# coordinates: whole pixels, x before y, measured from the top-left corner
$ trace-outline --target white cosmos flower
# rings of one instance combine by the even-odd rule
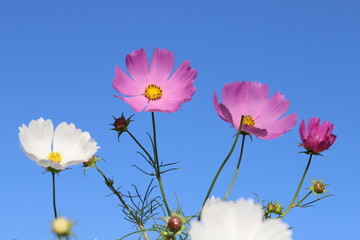
[[[75,124],[68,124],[65,122],[60,123],[56,128],[54,133],[54,127],[51,119],[45,120],[41,117],[40,119],[31,121],[28,127],[23,124],[19,129],[19,136],[21,144],[21,148],[27,156],[41,166],[45,168],[49,167],[56,170],[63,170],[69,166],[79,164],[88,161],[96,152],[98,148],[97,144],[94,139],[93,140],[88,132],[83,132],[79,129],[76,129]]]
[[[249,199],[248,200],[240,199],[234,202],[233,201],[225,202],[218,198],[216,199],[213,197],[207,200],[202,210],[201,217],[201,222],[195,221],[191,223],[189,233],[191,240],[262,240],[291,240],[291,232],[286,224],[282,223],[280,219],[270,219],[266,221],[262,221],[262,210],[260,204],[255,204],[253,200]]]

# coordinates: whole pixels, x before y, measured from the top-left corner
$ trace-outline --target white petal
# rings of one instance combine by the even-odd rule
[[[53,161],[45,159],[42,159],[37,162],[38,164],[39,165],[45,168],[51,167],[52,168],[58,170],[63,170],[66,168],[59,163],[57,163]]]
[[[262,213],[261,206],[253,202],[253,200],[248,200],[240,199],[235,202],[226,202],[219,199],[212,198],[207,201],[202,210],[202,223],[198,222],[192,222],[189,232],[191,240],[216,240],[220,239],[233,240],[291,240],[291,231],[287,229],[287,225],[282,223],[280,220],[264,222],[262,220]]]
[[[28,127],[23,124],[19,129],[19,137],[21,145],[23,150],[32,160],[36,161],[40,159],[45,159],[49,154],[51,150],[51,147],[53,135],[53,125],[51,120],[49,119],[45,121],[42,117],[41,119],[31,121]]]
[[[66,167],[72,165],[78,164],[86,161],[95,154],[98,148],[97,143],[93,140],[88,132],[83,132],[79,129],[76,129],[74,124],[68,124],[64,122],[57,127],[55,131],[54,137],[53,152],[59,152],[62,156],[62,160],[60,164]]]

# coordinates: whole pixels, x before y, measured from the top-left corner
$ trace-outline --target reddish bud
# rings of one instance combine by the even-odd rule
[[[172,216],[168,221],[168,228],[173,231],[176,232],[180,230],[181,228],[183,223],[182,222],[181,218],[176,216]]]
[[[319,194],[324,192],[325,188],[325,186],[321,181],[317,181],[314,185],[314,191]]]

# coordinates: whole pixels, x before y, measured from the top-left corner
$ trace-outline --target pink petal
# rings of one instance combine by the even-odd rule
[[[148,80],[147,79],[149,71],[148,68],[148,63],[146,54],[144,49],[139,49],[141,50],[134,51],[126,56],[126,65],[129,72],[133,79],[137,82],[141,83],[141,85],[145,85],[150,84]]]
[[[313,117],[311,118],[310,119],[308,123],[308,132],[307,130],[308,136],[312,133],[314,133],[318,132],[320,123],[320,119],[318,118]]]
[[[115,77],[112,82],[112,85],[115,90],[122,94],[130,96],[134,96],[139,95],[144,93],[145,89],[146,86],[139,86],[140,84],[133,80],[124,73],[120,68],[116,66],[115,69]]]
[[[170,100],[174,101],[183,102],[181,103],[191,100],[191,99],[194,94],[196,90],[196,88],[190,83],[189,85],[184,88],[172,89],[167,88],[163,89],[163,97]]]
[[[297,118],[296,113],[294,113],[275,121],[266,123],[261,126],[256,126],[262,128],[267,129],[268,133],[267,136],[263,137],[259,137],[262,139],[267,139],[265,140],[273,139],[279,137],[285,133],[290,131],[291,129],[296,123]]]
[[[251,127],[247,125],[243,125],[242,127],[242,131],[243,131],[256,136],[260,138],[263,138],[267,136],[268,134],[267,130],[265,129],[263,129],[255,127]]]
[[[260,122],[265,121],[263,122],[273,121],[278,119],[283,115],[286,113],[290,104],[290,101],[285,99],[285,96],[280,94],[280,92],[276,92],[272,98],[268,100],[268,101],[266,105],[260,114],[256,119],[256,120]]]
[[[150,101],[146,107],[145,111],[148,112],[165,112],[170,113],[175,112],[180,108],[181,104],[181,102],[175,102],[167,99],[161,98],[160,100],[156,101]]]
[[[173,75],[169,78],[169,80],[164,83],[163,88],[165,90],[171,92],[173,92],[179,89],[186,89],[188,86],[193,84],[195,77],[196,79],[197,72],[196,70],[191,68],[190,66],[190,62],[188,61],[184,61],[176,70]]]
[[[234,128],[238,129],[239,128],[239,124],[235,125],[234,124],[232,120],[232,116],[228,109],[227,110],[226,106],[220,103],[219,104],[218,98],[216,92],[214,92],[213,101],[214,106],[216,111],[220,117],[221,118],[225,121],[232,124]]]
[[[299,127],[299,129],[300,137],[302,141],[306,139],[307,137],[306,131],[305,122],[303,119]]]
[[[255,118],[263,109],[267,101],[268,93],[268,85],[255,82],[233,82],[233,83],[225,85],[222,91],[222,95],[223,101],[231,113],[233,117],[233,122],[239,122],[241,118],[241,115],[250,115]]]
[[[153,53],[151,62],[150,67],[150,76],[149,78],[152,84],[158,84],[167,80],[171,73],[174,65],[174,57],[172,52],[165,49],[161,49],[156,48]]]
[[[125,97],[117,96],[116,95],[114,96],[124,101],[130,105],[133,109],[134,111],[139,112],[143,111],[145,108],[147,104],[148,100],[145,96],[141,95],[142,96]]]

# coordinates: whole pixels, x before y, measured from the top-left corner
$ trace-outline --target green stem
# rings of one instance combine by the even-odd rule
[[[287,208],[284,212],[279,218],[281,219],[285,217],[285,215],[295,206],[293,205],[297,198],[300,191],[306,175],[308,170],[309,169],[313,154],[311,152],[309,158],[307,165],[305,169],[302,177],[299,184],[294,196],[291,202]]]
[[[240,154],[236,168],[230,185],[224,197],[224,200],[226,200],[232,189],[236,179],[238,173],[242,158],[243,155],[244,145],[246,135],[243,135],[242,139],[242,143],[241,147]]]
[[[232,153],[234,150],[237,143],[239,137],[241,133],[242,124],[243,120],[243,116],[242,115],[239,128],[234,141],[231,148],[229,152],[220,166],[217,172],[214,177],[206,195],[203,201],[202,207],[204,205],[206,201],[209,197],[216,182],[223,168],[232,154]],[[201,216],[202,215],[199,215],[198,220],[200,220]]]
[[[52,172],[52,184],[53,192],[52,190],[53,206],[55,220],[57,217],[56,202],[56,196],[55,191],[56,193],[55,182],[55,173]]]
[[[157,146],[156,130],[155,117],[154,112],[151,112],[152,119],[153,137],[153,141],[154,147],[153,145],[154,151],[155,169],[156,173],[156,177],[159,184],[159,186],[161,193],[163,201],[167,210],[168,215],[169,215],[170,217],[171,213],[166,197],[163,185],[162,183],[161,174],[160,168],[158,155]]]
[[[112,192],[117,196],[121,203],[124,207],[129,213],[136,222],[139,227],[143,233],[146,240],[149,240],[149,238],[145,229],[140,219],[137,217],[126,203],[122,197],[119,191],[117,191],[113,185],[113,181],[106,177],[104,173],[95,165],[94,166],[100,174],[101,174],[105,181],[105,183]]]
[[[131,134],[127,129],[126,131],[135,142],[144,152],[149,158],[152,162],[153,160],[153,158],[152,157],[142,145],[135,137],[135,136]]]
[[[313,191],[309,191],[301,200],[296,203],[296,206],[300,205],[312,192]]]

